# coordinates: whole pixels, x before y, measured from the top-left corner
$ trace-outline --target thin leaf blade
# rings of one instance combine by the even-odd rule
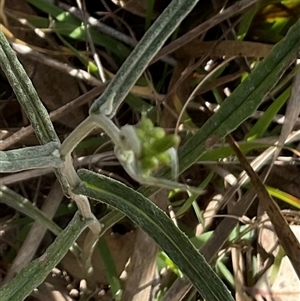
[[[180,269],[190,280],[200,292],[203,297],[210,301],[233,300],[229,292],[222,282],[207,263],[202,256],[194,247],[187,237],[176,227],[163,211],[139,193],[119,182],[87,170],[79,170],[78,175],[84,182],[74,190],[75,193],[82,194],[94,199],[105,203],[117,209],[126,215],[142,229],[152,237],[156,242],[168,255]]]

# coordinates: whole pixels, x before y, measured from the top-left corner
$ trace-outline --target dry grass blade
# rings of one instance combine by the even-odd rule
[[[242,0],[233,5],[219,13],[210,19],[204,22],[190,31],[166,46],[160,51],[158,53],[154,58],[151,63],[157,62],[159,60],[163,57],[173,52],[194,39],[204,32],[215,26],[221,22],[239,13],[253,5],[259,1],[257,0]]]
[[[82,95],[70,102],[50,113],[50,117],[51,121],[55,121],[62,117],[62,116],[66,114],[72,109],[79,107],[88,102],[93,100],[102,93],[105,88],[105,86],[99,86],[101,87],[96,87],[91,90],[88,92]],[[1,141],[0,148],[0,150],[4,150],[8,148],[14,144],[15,143],[26,137],[32,133],[33,133],[33,129],[31,125],[28,126],[23,128],[9,137],[3,141]]]
[[[220,41],[216,44],[215,42],[207,41],[200,41],[196,40],[189,43],[178,50],[178,55],[193,57],[200,57],[205,55],[209,53],[211,57],[230,56],[236,56],[251,57],[262,58],[267,56],[270,52],[273,47],[273,45],[263,43],[243,41],[233,40],[228,40]]]
[[[292,89],[291,96],[287,104],[286,112],[284,122],[282,127],[280,136],[278,141],[278,145],[276,150],[274,154],[272,163],[269,169],[267,174],[269,173],[275,161],[284,145],[285,142],[288,136],[293,129],[297,121],[300,111],[300,71],[298,71],[295,76]]]
[[[282,215],[278,206],[268,193],[264,185],[257,174],[255,173],[250,164],[245,157],[239,148],[237,144],[229,134],[227,140],[230,145],[235,152],[241,164],[249,176],[258,196],[260,203],[262,207],[268,214],[273,225],[280,242],[291,262],[299,278],[300,278],[300,244],[296,237],[290,228],[286,220]]]
[[[201,253],[208,262],[211,263],[226,242],[230,233],[238,223],[238,219],[228,218],[223,219],[216,229],[215,229],[212,237],[200,250]],[[167,293],[163,301],[181,301],[191,288],[192,286],[186,278],[176,280]],[[255,188],[252,188],[237,202],[231,212],[231,216],[240,217],[246,214],[247,211],[253,203],[256,196]],[[234,194],[241,186],[247,180],[248,176],[241,174],[237,184],[231,187],[224,195],[218,207],[223,206],[232,198]],[[263,166],[263,162],[271,160],[269,159],[274,153],[276,149],[275,147],[270,147],[252,162],[252,168],[258,171]],[[290,135],[288,143],[299,140],[299,131],[298,131]]]
[[[36,221],[31,228],[24,242],[7,273],[5,278],[3,284],[8,282],[11,279],[23,268],[32,260],[36,252],[47,229],[40,222]],[[49,219],[52,219],[64,195],[60,186],[60,182],[56,181],[49,193],[49,194],[42,208],[42,210]]]

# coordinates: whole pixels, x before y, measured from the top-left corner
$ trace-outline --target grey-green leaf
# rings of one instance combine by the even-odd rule
[[[78,194],[83,194],[89,197],[112,206],[126,215],[150,236],[154,239],[157,244],[163,249],[179,268],[189,279],[206,300],[215,301],[226,301],[233,300],[229,292],[222,282],[207,263],[203,257],[195,248],[187,237],[179,230],[165,213],[141,194],[119,182],[87,170],[79,170],[78,175],[84,182],[73,191]]]
[[[183,171],[193,164],[202,155],[205,150],[205,143],[212,135],[221,138],[236,129],[243,121],[251,116],[264,99],[266,95],[279,80],[283,73],[295,58],[300,49],[300,18],[290,29],[287,34],[280,42],[275,45],[270,53],[253,71],[223,103],[220,108],[201,128],[180,150],[179,155],[180,169]]]
[[[131,88],[139,78],[146,68],[151,60],[160,49],[171,34],[185,17],[193,8],[199,0],[173,0],[147,31],[138,44],[125,61],[102,95],[94,102],[90,109],[90,114],[97,113],[102,106],[101,112],[112,118],[120,105],[129,92]],[[103,104],[105,108],[103,111]]]
[[[60,233],[54,242],[41,257],[33,261],[25,268],[11,281],[0,289],[1,301],[22,301],[40,284],[41,284],[54,267],[60,262],[74,242],[86,227],[93,221],[91,220],[85,220],[80,217],[78,212],[61,234]]]
[[[40,146],[27,147],[14,150],[6,151],[0,151],[0,172],[4,173],[7,172],[16,172],[28,169],[40,168],[53,167],[57,168],[62,166],[63,162],[60,157],[58,149],[60,145],[56,142],[50,142]]]
[[[2,31],[0,29],[0,66],[7,78],[19,102],[23,108],[35,131],[37,137],[42,144],[52,141],[60,142],[57,136],[47,111],[40,100],[38,95],[32,83],[23,67],[18,60],[14,52],[7,41]]]

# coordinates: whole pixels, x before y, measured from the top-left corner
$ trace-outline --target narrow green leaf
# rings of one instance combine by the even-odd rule
[[[73,191],[78,194],[83,194],[98,201],[103,202],[117,209],[126,215],[142,229],[152,237],[155,241],[168,255],[185,275],[186,275],[199,291],[206,300],[214,301],[218,301],[222,300],[226,301],[233,300],[229,292],[221,281],[204,259],[202,255],[197,251],[186,236],[178,229],[164,212],[143,196],[134,190],[119,182],[87,170],[79,170],[78,175],[84,182]]]
[[[246,119],[251,116],[263,100],[266,95],[278,81],[282,75],[284,71],[291,63],[295,58],[300,49],[300,20],[291,27],[285,38],[275,45],[270,53],[236,89],[223,103],[218,111],[203,125],[201,129],[180,148],[179,153],[180,170],[183,171],[196,162],[205,150],[205,144],[208,138],[213,135],[220,138],[224,137],[235,129]]]
[[[262,137],[265,132],[271,123],[274,117],[282,107],[285,103],[289,97],[291,93],[291,87],[289,87],[274,101],[264,113],[262,117],[257,121],[246,136],[246,138],[248,141]]]
[[[177,218],[178,217],[184,214],[191,206],[196,200],[198,196],[199,195],[196,195],[192,194],[184,203],[176,213]],[[204,191],[207,186],[210,182],[212,178],[214,175],[214,171],[211,171],[208,175],[198,187],[200,189]]]
[[[99,113],[99,108],[104,113],[110,117],[114,116],[122,102],[138,79],[144,71],[149,63],[162,46],[167,39],[175,30],[180,23],[196,4],[200,0],[173,0],[158,18],[145,34],[138,44],[125,61],[102,95],[93,103],[90,109],[90,114]]]
[[[37,286],[41,284],[54,267],[60,262],[74,242],[87,226],[94,221],[90,220],[85,220],[80,217],[78,212],[61,234],[59,234],[54,242],[41,257],[33,261],[25,268],[11,281],[0,289],[1,301],[23,301]]]
[[[261,0],[254,6],[249,9],[243,16],[240,23],[239,24],[238,32],[237,34],[238,40],[243,40],[247,34],[253,20],[257,12],[268,5],[281,2],[281,0]]]
[[[108,282],[110,285],[111,292],[115,301],[117,301],[121,299],[121,295],[122,291],[121,284],[118,275],[113,257],[107,244],[105,239],[102,234],[97,243],[97,248],[101,256],[102,260],[105,270],[105,272]]]
[[[219,275],[223,276],[223,278],[225,278],[232,288],[235,288],[235,279],[231,272],[228,268],[221,260],[217,260],[216,265],[216,269]]]
[[[50,231],[56,235],[58,235],[61,231],[60,227],[46,216],[40,209],[35,206],[27,199],[21,196],[4,185],[0,185],[0,202],[1,202],[21,213],[31,218],[36,221],[39,221],[43,226],[47,227]]]
[[[273,285],[278,275],[282,261],[286,255],[284,250],[282,246],[280,246],[279,249],[279,251],[276,256],[273,264],[271,268],[271,270],[269,278],[269,282],[268,282],[270,286],[274,286]]]
[[[151,22],[153,15],[155,0],[148,0],[147,2],[146,17],[145,28],[146,30],[150,27],[151,23]]]
[[[19,102],[22,106],[35,131],[37,137],[42,144],[52,141],[60,143],[49,117],[47,111],[40,100],[38,95],[34,87],[22,65],[21,65],[6,39],[2,31],[0,29],[0,66],[7,78]]]
[[[93,74],[93,75],[98,74],[98,69],[95,63],[92,62],[89,58],[84,55],[69,43],[62,35],[57,32],[56,34],[61,41],[70,51],[74,53],[74,54],[78,59],[86,68],[89,72]]]
[[[39,146],[30,147],[7,151],[0,151],[0,172],[15,172],[30,169],[38,168],[55,167],[57,168],[62,166],[63,162],[59,155],[59,144],[55,142],[49,142],[49,143]]]
[[[208,160],[210,156],[206,156],[205,152],[207,151],[206,143],[210,137],[221,138],[235,129],[246,119],[251,116],[264,99],[266,95],[278,81],[284,71],[291,63],[296,56],[300,49],[300,20],[292,26],[285,37],[278,43],[273,48],[269,55],[263,61],[259,63],[253,71],[223,103],[218,111],[200,128],[198,132],[187,141],[183,146],[179,148],[179,162],[180,172],[184,171],[196,162],[204,155]],[[143,187],[138,190],[143,194],[148,197],[156,192],[159,188],[147,187]],[[164,168],[156,175],[159,177],[170,177],[170,169]],[[217,149],[212,151],[216,155],[220,151]]]
[[[54,24],[53,29],[59,33],[69,37],[70,38],[83,41],[86,41],[87,37],[86,33],[86,29],[82,22],[68,12],[54,5],[47,1],[43,0],[26,0],[28,2],[44,12],[47,13],[57,20]],[[92,39],[95,44],[106,48],[115,54],[119,57],[124,59],[130,54],[130,50],[120,42],[106,35],[100,33],[96,30],[92,28],[89,28]],[[33,24],[38,25],[37,23],[34,23],[34,19],[32,19]]]
[[[268,192],[271,196],[275,197],[280,200],[295,207],[296,208],[300,209],[300,199],[292,195],[281,190],[270,186],[266,186],[266,188]]]
[[[53,141],[60,145],[60,141],[55,131],[47,111],[40,99],[31,81],[23,67],[17,58],[15,53],[11,48],[2,31],[0,29],[0,66],[7,78],[19,102],[23,108],[34,130],[37,137],[41,144],[45,144],[49,142]],[[64,190],[67,191],[68,185],[65,179],[62,175],[59,169],[55,168],[55,173],[59,180]]]
[[[257,5],[252,7],[244,14],[244,15],[240,22],[238,27],[237,38],[239,40],[243,40],[247,34],[253,19],[256,13],[258,8]]]
[[[217,148],[210,149],[206,152],[201,155],[199,159],[199,162],[204,161],[215,161],[223,159],[232,156],[236,157],[235,156],[235,154],[232,149],[226,144],[224,145]],[[243,154],[247,154],[249,151],[254,150],[265,149],[269,147],[275,145],[271,143],[265,143],[255,140],[253,141],[243,141],[239,143],[238,144]]]

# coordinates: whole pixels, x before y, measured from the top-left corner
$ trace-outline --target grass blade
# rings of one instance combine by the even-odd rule
[[[20,212],[36,221],[38,221],[56,235],[58,235],[61,231],[60,227],[46,216],[40,209],[35,206],[27,199],[21,196],[4,185],[0,185],[0,201],[10,207],[15,209],[15,210]]]
[[[246,138],[248,141],[262,137],[269,126],[273,120],[273,118],[278,112],[286,102],[289,97],[290,97],[291,91],[291,87],[289,87],[274,101],[264,113],[262,117],[260,118],[259,119],[246,136]]]

